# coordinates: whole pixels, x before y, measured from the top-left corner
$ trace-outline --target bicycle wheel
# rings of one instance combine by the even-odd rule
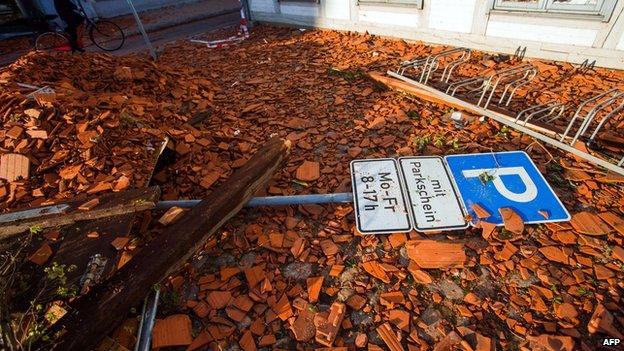
[[[89,36],[92,42],[99,48],[105,51],[115,51],[122,47],[125,41],[125,36],[123,30],[116,24],[112,22],[104,20],[101,20],[90,25],[89,32]]]
[[[71,46],[68,38],[61,34],[56,32],[44,32],[37,37],[35,41],[35,50],[40,51],[71,51]]]

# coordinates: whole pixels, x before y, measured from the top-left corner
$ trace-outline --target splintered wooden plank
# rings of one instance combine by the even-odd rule
[[[45,228],[62,226],[85,220],[91,220],[137,212],[154,208],[160,195],[160,189],[156,187],[129,190],[124,192],[112,193],[93,198],[73,201],[53,205],[54,210],[50,210],[50,205],[38,208],[11,212],[0,215],[0,240],[23,232],[34,226]],[[81,210],[80,207],[98,198],[98,203],[88,210]],[[30,215],[23,216],[25,211]]]
[[[48,267],[54,263],[68,267],[75,265],[77,269],[70,271],[66,269],[67,286],[77,286],[79,291],[82,287],[81,278],[89,270],[92,258],[96,255],[100,255],[100,261],[105,263],[99,272],[99,282],[103,281],[111,275],[114,271],[121,252],[116,249],[111,243],[117,238],[127,236],[133,225],[135,217],[135,213],[130,213],[111,217],[101,218],[91,221],[82,221],[60,228],[60,242],[52,244],[55,248],[54,253],[47,262]],[[54,287],[48,287],[41,296],[43,300],[54,295]],[[42,290],[44,283],[42,278],[36,291]],[[98,233],[97,237],[89,237],[88,233]],[[90,286],[94,286],[97,282],[93,282]]]
[[[164,229],[162,233],[139,250],[133,258],[104,283],[95,287],[85,295],[70,304],[70,312],[51,327],[50,335],[56,335],[56,332],[65,331],[55,342],[57,348],[68,351],[91,349],[124,319],[130,308],[141,301],[153,285],[161,281],[181,267],[192,254],[198,250],[213,236],[216,231],[242,208],[256,192],[265,187],[290,150],[290,142],[275,138],[269,141],[225,182],[179,220]]]

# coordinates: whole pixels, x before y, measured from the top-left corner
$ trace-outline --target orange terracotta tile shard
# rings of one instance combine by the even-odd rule
[[[193,342],[192,333],[192,326],[190,318],[185,314],[175,314],[177,315],[172,315],[160,320],[156,320],[152,332],[152,348],[155,349],[174,346],[184,346],[189,345]]]
[[[222,267],[220,270],[220,276],[222,281],[224,281],[228,280],[232,277],[239,273],[240,273],[240,269],[237,267]]]
[[[249,288],[253,288],[258,284],[265,279],[265,274],[261,266],[254,266],[254,267],[248,268],[244,270],[244,273],[249,286]]]
[[[158,221],[162,225],[166,226],[180,219],[186,212],[186,210],[182,208],[174,206],[170,208],[162,215]]]
[[[546,334],[543,334],[537,337],[533,336],[528,336],[527,339],[530,343],[531,348],[529,349],[536,351],[573,351],[575,345],[574,341],[571,337],[567,336],[550,335]]]
[[[476,346],[475,351],[495,351],[495,345],[496,345],[492,340],[491,338],[484,336],[479,333],[475,333],[476,339]]]
[[[456,243],[447,243],[430,240],[413,240],[406,243],[407,254],[410,259],[414,260],[417,265],[421,268],[429,269],[434,268],[456,268],[463,267],[466,257],[463,245]]]
[[[282,321],[284,321],[291,317],[294,314],[290,303],[286,294],[283,294],[279,301],[273,307],[273,309],[278,316]]]
[[[28,258],[30,261],[40,266],[46,263],[49,258],[52,254],[53,253],[52,249],[49,245],[44,243],[30,256]]]
[[[202,330],[193,341],[187,348],[186,351],[192,351],[200,349],[214,340],[212,336],[205,330]]]
[[[422,270],[420,270],[418,266],[414,261],[410,260],[410,262],[408,266],[408,269],[411,274],[416,282],[423,284],[429,284],[433,282],[433,280],[431,276],[426,272]]]
[[[620,235],[624,236],[624,219],[621,217],[611,212],[604,212],[599,214],[599,217],[616,230]]]
[[[244,351],[255,351],[257,350],[254,339],[252,334],[248,329],[242,336],[239,341],[239,344],[243,350]]]
[[[395,333],[392,329],[389,323],[387,322],[379,326],[378,326],[376,330],[381,338],[391,351],[405,351]]]
[[[381,280],[386,283],[390,283],[390,278],[377,261],[369,261],[361,264],[361,267],[368,273],[372,276]]]
[[[297,168],[296,173],[296,179],[303,181],[314,181],[320,178],[320,167],[318,162],[309,161],[305,161],[302,165]]]
[[[584,211],[585,212],[580,212],[573,215],[570,223],[575,230],[583,234],[592,235],[605,235],[611,232],[611,228],[605,223],[599,217],[592,213]]]
[[[327,256],[335,255],[339,250],[338,246],[330,239],[328,239],[320,242],[321,249],[322,249],[324,254]]]
[[[324,279],[323,275],[319,277],[311,277],[306,280],[307,284],[308,300],[310,303],[314,303],[318,301],[318,299],[322,286]]]
[[[26,156],[18,154],[5,154],[0,157],[0,178],[11,182],[22,179],[28,179],[30,171],[30,160]]]
[[[389,311],[388,321],[393,324],[397,327],[409,333],[410,313],[403,310],[395,309]]]
[[[599,303],[596,307],[593,313],[587,326],[588,331],[592,334],[599,333],[604,333],[616,338],[624,339],[624,335],[614,326],[614,318],[612,314],[605,308],[603,304]]]
[[[232,299],[232,294],[228,291],[212,291],[207,294],[206,298],[207,302],[211,305],[213,309],[221,309],[225,307],[229,304]]]
[[[340,302],[334,302],[328,311],[320,312],[314,316],[314,325],[316,328],[316,336],[315,338],[317,342],[325,346],[331,347],[340,329],[346,310],[346,306]]]
[[[128,237],[116,237],[111,243],[111,244],[117,251],[121,250],[130,242],[130,238]]]
[[[491,216],[491,213],[489,212],[480,205],[478,203],[474,203],[470,205],[472,206],[471,207],[476,214],[479,219],[485,219]]]
[[[80,210],[87,211],[92,209],[99,205],[99,200],[98,198],[94,198],[80,205],[79,205],[78,209]]]
[[[344,265],[333,265],[330,270],[329,275],[329,276],[333,277],[337,277],[341,274],[344,269]]]
[[[259,341],[258,345],[261,347],[270,346],[276,343],[276,339],[275,335],[271,334],[270,335],[266,335],[262,337]]]
[[[505,229],[515,234],[521,234],[524,230],[524,222],[520,216],[511,208],[499,208],[498,210],[504,222]]]
[[[300,312],[291,327],[296,340],[302,342],[306,342],[312,339],[315,335],[316,331],[314,321],[315,313],[306,308]]]

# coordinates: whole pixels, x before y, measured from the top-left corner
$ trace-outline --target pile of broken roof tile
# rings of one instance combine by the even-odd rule
[[[620,337],[624,322],[622,295],[624,272],[623,180],[551,147],[545,152],[532,138],[469,114],[461,127],[448,118],[449,108],[385,89],[367,78],[366,71],[394,68],[398,60],[442,49],[358,34],[259,27],[244,43],[225,50],[211,50],[184,41],[167,47],[160,59],[173,69],[153,69],[143,78],[153,80],[150,87],[172,91],[128,91],[135,85],[89,82],[109,92],[90,101],[87,95],[75,104],[105,113],[114,96],[124,95],[131,99],[150,99],[143,113],[167,125],[169,119],[188,121],[198,109],[190,95],[210,94],[212,114],[195,127],[176,123],[165,132],[176,140],[174,162],[154,176],[167,198],[202,197],[238,166],[272,133],[293,141],[292,155],[267,189],[269,194],[278,195],[349,191],[348,163],[355,158],[393,157],[399,155],[434,155],[526,149],[574,217],[570,223],[524,226],[510,210],[501,209],[508,221],[503,229],[481,222],[479,227],[457,232],[363,236],[355,232],[352,205],[304,205],[295,207],[246,209],[233,219],[191,260],[165,283],[159,317],[153,330],[153,347],[182,346],[188,350],[275,349],[311,349],[315,348],[389,350],[593,350],[604,337]],[[569,65],[531,61],[541,68],[535,86],[519,95],[537,99],[541,92],[570,99],[579,91],[608,90],[623,73],[599,69],[589,78]],[[462,75],[508,67],[508,61],[477,52]],[[133,316],[107,340],[132,350],[137,322]],[[190,65],[200,84],[214,87],[204,93],[185,75],[186,82],[176,80],[175,68],[184,72]],[[158,225],[170,225],[182,210],[172,210]],[[52,85],[47,78],[28,79],[25,74],[19,78],[29,83]],[[58,58],[57,69],[69,68],[74,60]],[[137,103],[124,102],[125,111],[135,117]],[[193,103],[190,107],[175,99],[177,93]],[[90,60],[129,60],[97,55]],[[79,91],[88,91],[86,86],[71,83]],[[88,79],[77,74],[68,81]],[[167,103],[158,98],[158,93],[167,97]]]
[[[0,162],[0,208],[5,209],[40,205],[73,197],[77,194],[93,194],[108,191],[120,191],[130,187],[146,186],[166,136],[174,140],[182,139],[178,144],[178,151],[185,147],[190,151],[192,146],[184,146],[184,141],[196,135],[201,142],[195,148],[202,148],[212,143],[200,133],[190,134],[176,129],[183,125],[189,115],[204,111],[210,107],[214,89],[209,81],[197,78],[190,70],[179,70],[155,65],[148,60],[133,58],[116,59],[106,55],[94,54],[68,57],[62,54],[30,53],[1,73],[0,116],[3,126],[0,130],[0,141],[3,158]],[[26,88],[23,84],[52,88],[45,91]]]

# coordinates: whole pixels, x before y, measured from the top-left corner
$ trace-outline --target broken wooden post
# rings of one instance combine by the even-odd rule
[[[91,349],[121,322],[132,307],[141,302],[153,285],[161,281],[181,267],[217,230],[240,210],[258,190],[265,186],[290,149],[290,142],[273,138],[257,151],[255,155],[249,160],[224,183],[175,223],[165,229],[162,234],[147,244],[125,265],[106,282],[96,287],[70,305],[70,312],[52,327],[50,336],[62,330],[61,336],[55,341],[57,350],[72,351],[79,351]]]

